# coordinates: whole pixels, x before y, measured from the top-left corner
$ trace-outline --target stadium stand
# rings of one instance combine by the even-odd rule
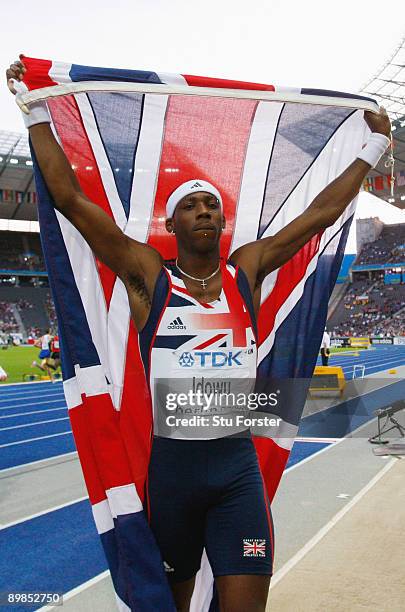
[[[30,337],[37,337],[43,333],[45,329],[53,325],[55,326],[56,319],[50,293],[48,288],[38,287],[23,287],[0,287],[0,304],[4,303],[8,305],[10,309],[16,310],[21,320],[19,326],[14,315],[14,329],[5,330],[1,323],[0,326],[4,331],[14,331],[22,333],[24,338]]]
[[[0,333],[6,335],[13,332],[19,332],[19,326],[15,316],[14,309],[12,304],[6,301],[0,301]]]
[[[328,328],[335,336],[405,336],[404,316],[405,304],[405,269],[404,265],[405,257],[405,224],[400,224],[384,226],[375,241],[364,243],[352,267],[351,274],[352,281],[346,284],[346,289],[338,302],[329,311]],[[395,285],[391,280],[391,276],[395,276]]]
[[[45,267],[41,247],[39,235],[30,233],[2,231],[0,245],[0,269],[21,270],[37,270],[44,271]]]
[[[384,227],[378,239],[373,242],[364,245],[356,260],[354,265],[359,265],[375,263],[383,264],[395,261],[400,253],[400,247],[405,244],[405,233],[403,224],[396,224],[398,225],[386,226]]]

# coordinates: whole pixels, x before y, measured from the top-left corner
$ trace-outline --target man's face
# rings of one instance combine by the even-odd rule
[[[182,198],[176,207],[173,218],[167,220],[166,225],[168,231],[174,229],[178,242],[184,245],[188,251],[191,249],[200,252],[207,252],[216,247],[220,238],[222,231],[225,226],[225,219],[222,213],[221,205],[215,196],[206,192],[201,191],[193,193]]]

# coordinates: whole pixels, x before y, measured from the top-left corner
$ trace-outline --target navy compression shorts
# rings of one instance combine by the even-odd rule
[[[254,446],[250,437],[230,437],[212,440],[182,440],[154,437],[149,469],[148,488],[150,524],[161,552],[167,576],[170,582],[180,582],[192,578],[199,570],[204,546],[206,551],[214,576],[254,574],[259,575],[271,575],[274,555],[274,537],[270,506],[260,471]]]

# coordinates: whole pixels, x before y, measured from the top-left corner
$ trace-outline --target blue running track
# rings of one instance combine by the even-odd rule
[[[372,345],[370,349],[357,351],[345,354],[344,352],[332,354],[329,360],[328,366],[341,366],[345,375],[346,379],[351,379],[353,375],[353,371],[354,365],[365,364],[365,375],[375,374],[380,371],[384,370],[393,369],[400,366],[405,365],[405,346],[383,345]],[[322,365],[321,358],[318,356],[317,365]],[[358,356],[353,355],[358,351]]]

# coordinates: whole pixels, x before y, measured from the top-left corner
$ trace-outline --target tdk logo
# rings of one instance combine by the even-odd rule
[[[191,353],[189,352],[183,352],[179,359],[179,362],[180,366],[185,367],[191,367],[193,366],[195,361]]]
[[[167,327],[167,329],[181,329],[185,330],[186,328],[186,326],[185,326],[180,318],[181,317],[178,317],[170,323]]]
[[[241,351],[234,353],[232,351],[224,352],[213,352],[195,351],[193,354],[189,352],[183,352],[179,359],[179,365],[182,367],[192,367],[196,364],[196,367],[213,367],[215,368],[227,366],[241,366],[243,365],[239,358]]]

